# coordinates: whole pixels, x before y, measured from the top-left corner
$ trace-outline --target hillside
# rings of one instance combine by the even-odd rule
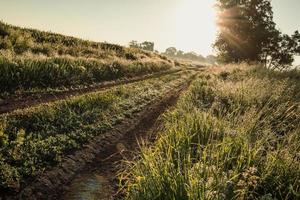
[[[172,62],[160,55],[132,48],[128,48],[113,44],[92,42],[68,36],[47,32],[17,27],[0,22],[0,71],[1,75],[0,84],[0,89],[1,93],[16,93],[16,90],[20,92],[36,90],[41,90],[59,88],[69,88],[81,85],[89,85],[96,83],[124,78],[129,78],[171,69],[173,66]]]

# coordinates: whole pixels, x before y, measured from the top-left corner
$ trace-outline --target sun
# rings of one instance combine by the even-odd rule
[[[181,0],[177,6],[173,23],[174,29],[175,40],[178,45],[178,47],[186,51],[196,51],[202,54],[206,55],[212,53],[212,49],[211,45],[214,41],[216,36],[217,31],[216,24],[216,13],[214,7],[215,1],[211,0]]]

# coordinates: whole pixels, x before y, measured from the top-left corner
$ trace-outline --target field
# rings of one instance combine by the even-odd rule
[[[164,57],[153,53],[131,48],[127,48],[117,45],[105,43],[98,43],[52,33],[38,31],[38,30],[25,29],[5,24],[0,21],[0,75],[1,73],[0,86],[1,98],[5,98],[12,94],[19,94],[31,92],[37,93],[47,91],[67,90],[73,88],[85,87],[105,81],[110,81],[122,78],[130,78],[137,76],[153,73],[170,69],[174,65],[171,61]]]
[[[196,72],[187,68],[164,57],[152,52],[105,43],[98,43],[52,33],[12,26],[0,22],[0,111],[0,185],[1,197],[14,196],[19,194],[36,179],[57,166],[61,166],[67,157],[75,154],[96,138],[112,139],[110,133],[126,121],[134,120],[136,113],[140,113],[155,102],[160,101],[166,94],[176,90],[186,84]]]
[[[92,42],[62,35],[17,27],[0,22],[0,199],[143,199],[147,200],[162,199],[298,199],[300,194],[300,107],[300,72],[296,70],[286,71],[273,71],[259,65],[246,65],[202,66],[170,60],[160,54],[135,48],[129,48],[113,44]]]
[[[228,66],[223,68],[219,67],[209,69],[195,80],[190,88],[180,99],[176,107],[164,114],[162,121],[164,125],[157,135],[156,141],[152,144],[143,146],[140,155],[133,161],[125,162],[128,170],[120,174],[120,178],[125,184],[126,199],[280,199],[298,199],[300,192],[300,159],[299,155],[300,145],[300,114],[299,110],[300,96],[300,71],[294,71],[282,73],[270,71],[259,66],[255,67],[244,66],[236,67]]]

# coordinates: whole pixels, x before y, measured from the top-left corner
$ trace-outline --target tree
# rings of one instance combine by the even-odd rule
[[[149,51],[154,51],[154,44],[155,43],[146,41],[142,43],[141,42],[140,47],[141,49]]]
[[[217,62],[217,57],[213,55],[209,55],[206,57],[206,61],[211,64],[216,64]]]
[[[133,48],[137,48],[149,51],[154,51],[154,44],[155,43],[151,42],[146,41],[142,43],[138,43],[137,41],[133,40],[130,42],[129,43],[129,47]]]
[[[182,57],[184,54],[185,53],[181,50],[178,50],[176,56],[178,57]]]
[[[295,31],[295,32],[292,36],[292,43],[293,41],[292,47],[295,53],[295,54],[300,55],[300,35],[299,31]]]
[[[287,35],[284,35],[276,29],[276,25],[273,20],[273,12],[270,0],[245,0],[241,1],[233,0],[216,0],[218,1],[217,5],[219,9],[219,18],[218,23],[220,27],[220,32],[214,45],[218,52],[218,57],[220,61],[227,62],[255,61],[256,62],[261,62],[268,66],[273,66],[277,67],[280,65],[285,66],[290,65],[293,61],[293,55],[295,52],[295,48],[291,48],[292,46],[296,46],[293,38]],[[298,36],[295,32],[295,38]]]
[[[177,49],[174,47],[170,47],[166,49],[165,54],[171,56],[176,56],[177,52]]]
[[[134,48],[139,48],[139,45],[137,41],[133,40],[129,42],[129,47]]]

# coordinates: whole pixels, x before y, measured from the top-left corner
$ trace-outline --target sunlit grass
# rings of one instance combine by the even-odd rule
[[[245,70],[235,66],[234,69],[220,70],[213,75],[203,75],[196,80],[188,92],[182,97],[175,110],[171,110],[163,117],[164,127],[162,131],[157,134],[157,141],[152,145],[142,147],[141,154],[135,161],[126,163],[128,168],[126,172],[121,173],[121,179],[124,184],[124,191],[127,199],[198,199],[297,199],[300,194],[300,164],[299,160],[300,136],[299,98],[293,94],[299,93],[299,88],[291,86],[300,82],[295,79],[290,80],[288,75],[280,74],[270,77],[260,73],[270,74],[274,73],[264,69],[249,67]]]

